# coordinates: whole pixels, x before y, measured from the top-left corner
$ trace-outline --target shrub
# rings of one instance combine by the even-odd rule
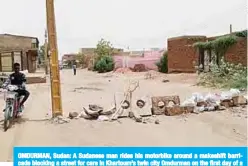
[[[156,64],[157,68],[158,66],[158,71],[163,73],[167,73],[168,71],[168,55],[167,50]]]
[[[239,37],[247,37],[247,30],[243,30],[243,31],[236,32],[235,35]]]
[[[102,57],[95,63],[94,70],[99,72],[100,73],[108,72],[113,70],[114,68],[114,61],[112,57],[110,56],[104,56]]]
[[[212,71],[208,73],[201,73],[199,77],[198,84],[201,85],[213,87],[222,88],[246,88],[247,86],[247,67],[242,66],[241,64],[235,65],[230,63],[224,62],[223,58],[221,61],[221,63],[218,67],[216,64],[211,64],[210,70]]]

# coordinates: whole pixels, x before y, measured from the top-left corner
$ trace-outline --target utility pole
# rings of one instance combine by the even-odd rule
[[[232,24],[230,24],[230,34],[232,34]]]
[[[48,38],[50,62],[50,69],[51,89],[52,109],[53,117],[55,117],[63,114],[62,110],[61,93],[60,80],[59,65],[58,56],[57,41],[56,30],[55,19],[54,4],[54,0],[46,0],[46,10],[47,22]]]
[[[48,72],[48,50],[47,35],[47,30],[45,30],[45,42],[44,46],[46,48],[44,48],[45,50],[44,61],[45,73],[47,76]]]

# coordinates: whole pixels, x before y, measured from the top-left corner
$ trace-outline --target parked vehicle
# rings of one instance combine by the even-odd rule
[[[7,131],[9,127],[10,128],[12,124],[14,119],[17,118],[18,114],[18,113],[20,110],[21,109],[19,104],[20,102],[20,97],[19,97],[17,92],[14,92],[19,89],[19,87],[15,85],[8,85],[5,92],[4,93],[5,104],[4,117],[4,131]]]

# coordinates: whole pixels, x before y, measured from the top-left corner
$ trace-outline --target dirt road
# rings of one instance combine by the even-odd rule
[[[50,94],[49,84],[31,85],[27,88],[31,91],[31,95],[25,107],[25,112],[21,121],[6,132],[3,133],[2,126],[0,132],[0,161],[12,160],[12,147],[15,146],[239,146],[246,145],[247,133],[246,129],[247,121],[246,113],[235,114],[228,110],[221,112],[211,112],[199,114],[193,114],[185,116],[177,116],[173,117],[159,116],[160,124],[141,124],[129,119],[121,119],[120,122],[110,122],[88,121],[83,119],[73,120],[65,124],[52,124],[48,119],[51,111]],[[195,79],[194,75],[190,74],[178,74],[166,76],[171,82],[165,83],[161,82],[162,76],[152,80],[144,80],[144,73],[124,75],[97,74],[83,70],[78,71],[77,76],[73,76],[71,70],[61,70],[62,91],[62,95],[64,115],[67,116],[69,111],[80,111],[83,106],[94,103],[107,107],[113,103],[113,94],[116,92],[122,92],[125,84],[129,78],[140,79],[140,87],[134,95],[179,95],[182,101],[194,92],[200,92],[205,93],[212,90],[202,88],[194,85]],[[0,97],[0,104],[4,105],[3,97]],[[0,120],[2,124],[3,117],[1,114]]]

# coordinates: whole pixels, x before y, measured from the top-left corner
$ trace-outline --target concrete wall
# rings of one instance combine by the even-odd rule
[[[133,57],[129,56],[121,56],[123,55],[118,56],[114,56],[115,68],[128,67],[132,68],[136,65],[134,64],[143,64],[145,65],[147,69],[156,70],[157,70],[157,66],[155,65],[160,59],[163,53],[164,52],[158,51],[146,51],[144,54],[144,56],[136,57],[138,56]]]

